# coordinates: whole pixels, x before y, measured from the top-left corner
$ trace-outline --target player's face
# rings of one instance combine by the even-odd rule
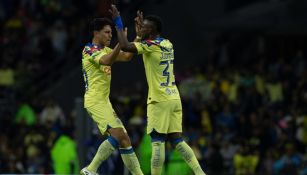
[[[152,33],[154,26],[151,21],[145,20],[144,19],[143,25],[141,29],[142,39],[149,39],[151,34],[152,34]]]
[[[105,27],[96,34],[98,35],[96,35],[100,44],[101,45],[105,46],[109,46],[112,38],[112,29],[110,25],[105,25],[107,26],[103,26]]]

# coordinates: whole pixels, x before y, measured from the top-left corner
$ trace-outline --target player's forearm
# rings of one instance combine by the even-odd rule
[[[99,61],[100,64],[105,65],[112,65],[114,63],[120,52],[120,48],[118,44],[117,44],[111,53],[108,54],[101,57]]]
[[[131,49],[131,45],[134,43],[131,43],[128,41],[126,36],[125,35],[124,31],[122,29],[118,29],[117,27],[116,31],[117,29],[117,33],[120,46],[123,51],[128,52],[133,52],[133,49]]]
[[[132,58],[134,54],[135,53],[129,52],[120,52],[116,61],[121,61],[125,62],[126,61],[130,61]],[[142,39],[140,37],[136,37],[134,40],[134,42],[138,42]]]

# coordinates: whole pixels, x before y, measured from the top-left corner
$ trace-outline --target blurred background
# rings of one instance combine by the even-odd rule
[[[185,140],[190,144],[202,166],[209,175],[307,175],[307,84],[306,54],[307,44],[307,0],[192,0],[186,1],[164,0],[117,0],[117,4],[125,25],[129,27],[129,39],[133,40],[135,36],[133,19],[138,8],[146,14],[155,14],[160,16],[164,21],[163,36],[173,42],[175,50],[175,73],[183,102]],[[0,169],[0,174],[56,174],[55,168],[61,169],[68,174],[78,174],[80,169],[88,164],[94,155],[103,138],[83,108],[84,83],[81,73],[81,53],[84,46],[89,41],[88,22],[95,17],[107,16],[107,2],[102,0],[0,0]],[[150,138],[145,133],[147,88],[143,63],[138,55],[131,62],[114,64],[111,91],[111,102],[127,129],[145,174],[150,174]],[[190,175],[191,171],[177,153],[170,149],[168,144],[164,174],[169,175]],[[128,174],[122,163],[119,153],[115,152],[99,169],[99,174],[116,175]],[[114,32],[114,40],[112,46],[116,44],[116,37]]]

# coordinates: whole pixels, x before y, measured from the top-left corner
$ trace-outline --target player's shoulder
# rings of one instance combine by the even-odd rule
[[[144,40],[140,42],[149,46],[157,45],[155,46],[164,45],[172,45],[172,44],[168,39],[160,37],[157,38],[152,40],[148,39],[150,40]]]
[[[167,51],[171,51],[173,49],[173,45],[170,40],[163,38],[163,40],[161,40],[160,44],[159,44],[161,48],[167,49],[165,50]]]
[[[163,45],[167,45],[172,46],[172,42],[168,39],[163,38],[165,39],[161,40],[160,44]]]
[[[91,43],[88,43],[84,46],[83,53],[84,54],[88,56],[92,56],[95,52],[97,52],[101,50],[101,47],[98,46]]]

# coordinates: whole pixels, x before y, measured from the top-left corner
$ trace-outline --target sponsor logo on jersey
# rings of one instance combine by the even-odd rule
[[[111,73],[111,66],[101,66],[100,70],[108,75],[112,74]]]

